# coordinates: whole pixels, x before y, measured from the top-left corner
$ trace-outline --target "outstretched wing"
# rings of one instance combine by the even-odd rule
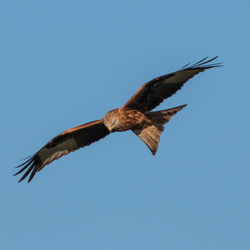
[[[163,100],[171,96],[181,89],[185,82],[197,74],[207,69],[223,66],[219,63],[207,64],[217,58],[217,56],[207,61],[207,57],[189,67],[189,64],[186,65],[178,71],[158,77],[144,84],[129,100],[122,108],[125,109],[136,109],[142,112],[150,111],[160,104]]]
[[[50,141],[42,148],[35,154],[22,164],[16,168],[23,167],[14,175],[18,175],[25,170],[27,170],[19,181],[20,182],[24,179],[30,174],[28,181],[29,182],[33,179],[34,175],[44,167],[44,166],[49,164],[53,161],[67,154],[101,139],[110,133],[104,124],[102,119],[78,126],[65,131],[54,138]]]

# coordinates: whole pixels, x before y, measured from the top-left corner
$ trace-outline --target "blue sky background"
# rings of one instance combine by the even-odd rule
[[[131,1],[62,1],[22,1],[12,0],[0,2],[0,68],[1,154],[0,191],[1,197],[0,230],[0,249],[5,250],[142,250],[250,250],[250,176],[249,145],[250,139],[249,126],[250,84],[249,79],[250,1]],[[219,55],[225,66],[202,73],[188,82],[182,90],[162,104],[157,109],[164,109],[187,103],[187,107],[175,116],[167,125],[162,137],[157,155],[153,157],[145,145],[131,132],[113,134],[105,139],[54,162],[38,174],[32,183],[17,183],[18,178],[12,176],[15,166],[21,163],[23,158],[35,152],[54,136],[71,127],[100,118],[109,110],[123,105],[142,84],[156,76],[175,71],[189,62],[194,63],[206,56],[213,57]]]

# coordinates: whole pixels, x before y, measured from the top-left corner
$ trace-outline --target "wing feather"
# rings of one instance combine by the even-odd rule
[[[211,68],[223,66],[219,63],[208,64],[217,58],[217,57],[207,60],[207,57],[203,59],[192,65],[188,64],[186,65],[178,71],[158,77],[144,84],[128,101],[122,108],[125,109],[136,109],[142,112],[150,111],[160,104],[163,100],[171,96],[181,89],[185,82],[186,82],[191,78],[197,74]]]
[[[23,163],[16,168],[22,167],[15,175],[21,174],[25,169],[26,171],[19,181],[20,182],[26,178],[30,174],[28,181],[29,182],[33,179],[34,175],[39,171],[45,166],[65,155],[78,149],[88,145],[103,138],[110,133],[104,124],[103,119],[95,121],[89,123],[78,126],[65,131],[54,138],[47,143],[44,147],[40,149],[37,153],[30,157]]]

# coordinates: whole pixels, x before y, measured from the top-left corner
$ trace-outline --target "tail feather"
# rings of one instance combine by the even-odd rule
[[[153,123],[149,125],[140,129],[134,129],[133,131],[136,135],[140,137],[140,138],[148,147],[151,151],[153,155],[155,155],[157,151],[159,142],[160,140],[161,133],[163,132],[164,128],[164,124],[168,122],[176,113],[186,106],[187,105],[184,105],[176,107],[169,109],[160,111],[150,112],[145,113],[146,117]]]
[[[187,104],[183,105],[169,109],[165,110],[150,112],[145,113],[145,114],[149,119],[155,123],[155,125],[159,125],[162,126],[170,120],[175,114],[186,106],[188,105],[185,105]]]

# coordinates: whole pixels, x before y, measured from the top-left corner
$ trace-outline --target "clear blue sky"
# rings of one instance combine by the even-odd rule
[[[1,150],[0,189],[1,197],[0,230],[0,250],[154,250],[250,250],[250,164],[249,156],[250,140],[249,125],[250,87],[249,72],[250,42],[249,17],[250,1],[139,1],[135,0],[115,1],[46,0],[42,1],[12,0],[0,2],[0,72]],[[109,110],[121,106],[145,82],[155,77],[178,69],[189,62],[193,63],[207,56],[211,57],[219,55],[224,68],[208,70],[189,81],[182,90],[159,106],[158,110],[184,104],[189,104],[168,123],[162,137],[157,155],[153,157],[145,145],[131,132],[114,134],[97,143],[73,153],[54,162],[38,174],[32,183],[17,183],[18,178],[12,176],[15,166],[21,163],[23,158],[35,152],[54,136],[71,127],[100,118]]]

